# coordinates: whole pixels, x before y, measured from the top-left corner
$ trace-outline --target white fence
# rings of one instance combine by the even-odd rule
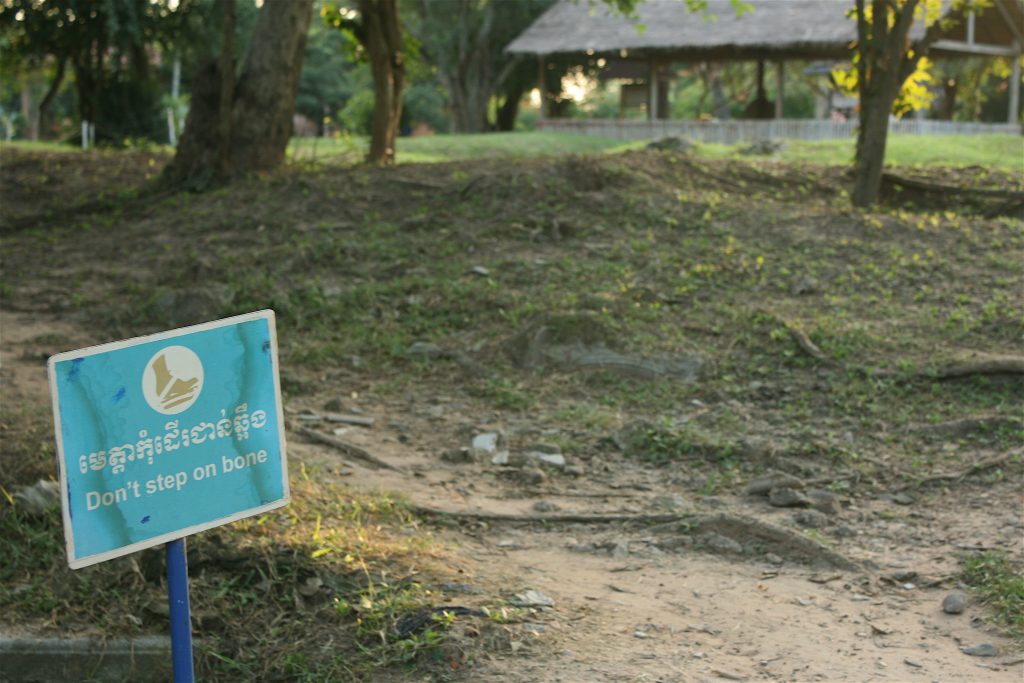
[[[547,119],[540,122],[541,130],[565,132],[627,140],[654,139],[670,136],[680,136],[703,142],[734,144],[740,142],[782,138],[787,139],[815,140],[848,138],[855,135],[857,124],[856,120],[844,121],[798,119],[711,121],[667,120],[650,121],[603,119]],[[975,123],[909,119],[890,122],[890,133],[914,135],[967,135],[1001,133],[1022,134],[1022,127],[1018,124]]]

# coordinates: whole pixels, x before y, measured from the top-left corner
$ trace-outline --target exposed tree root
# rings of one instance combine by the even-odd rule
[[[679,529],[695,533],[713,532],[729,538],[741,544],[764,548],[795,561],[812,565],[826,565],[834,568],[853,571],[862,570],[861,566],[820,543],[797,532],[751,518],[725,514],[702,515],[698,514],[592,514],[524,515],[496,513],[449,511],[414,505],[409,508],[419,515],[478,521],[532,524],[561,523],[606,524],[612,523],[673,524]]]
[[[575,514],[521,515],[513,514],[444,510],[422,506],[412,505],[409,509],[419,515],[489,522],[527,523],[533,524],[550,523],[567,523],[600,524],[633,522],[642,523],[665,523],[683,520],[684,516],[680,514]]]
[[[797,345],[803,352],[822,363],[834,365],[835,361],[829,357],[816,345],[811,341],[807,334],[794,323],[788,321],[772,311],[765,308],[760,308],[756,311],[772,318],[785,327],[790,336]]]
[[[956,471],[928,476],[902,486],[895,490],[900,491],[910,488],[919,487],[941,482],[959,482],[967,477],[1004,464],[1014,457],[1024,455],[1024,447],[1018,448],[987,458],[982,459],[966,468]]]
[[[1024,375],[1024,358],[1018,357],[1003,357],[972,361],[965,361],[951,364],[937,369],[931,373],[922,373],[938,379],[953,379],[978,375]]]
[[[987,416],[970,417],[936,424],[929,424],[913,425],[907,428],[908,432],[932,436],[951,437],[963,437],[978,431],[1006,429],[1024,429],[1024,420],[1005,416],[991,415]]]
[[[986,197],[1005,198],[1019,201],[1024,200],[1024,192],[1009,190],[1001,190],[959,187],[939,184],[913,179],[901,177],[891,173],[883,173],[883,182],[909,189],[946,195],[970,195],[980,197]]]
[[[825,564],[838,569],[855,571],[863,569],[858,564],[822,544],[798,532],[755,519],[727,514],[718,514],[700,517],[696,524],[697,530],[705,532],[711,531],[728,537],[743,544],[751,543],[768,548],[777,554],[808,564]]]
[[[405,471],[375,456],[365,449],[309,428],[299,427],[296,431],[316,442],[333,447],[348,457],[373,466],[398,472]]]

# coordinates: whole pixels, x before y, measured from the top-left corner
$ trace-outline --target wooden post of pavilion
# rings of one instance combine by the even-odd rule
[[[539,102],[539,112],[538,121],[542,125],[546,117],[545,105],[546,99],[546,67],[544,55],[538,55],[538,80]]]
[[[648,83],[648,120],[654,122],[658,117],[658,64],[656,59],[652,58],[648,61],[649,70]]]
[[[780,59],[777,63],[776,82],[776,89],[775,108],[774,115],[776,119],[782,119],[784,116],[784,61]]]

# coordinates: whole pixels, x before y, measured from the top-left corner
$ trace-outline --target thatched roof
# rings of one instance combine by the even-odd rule
[[[846,13],[854,6],[852,0],[747,0],[755,9],[738,17],[730,0],[709,0],[708,18],[689,12],[683,0],[646,0],[638,5],[635,19],[625,19],[600,0],[592,4],[584,0],[560,0],[506,48],[508,53],[541,55],[562,54],[617,54],[624,50],[637,57],[664,57],[679,60],[755,59],[759,58],[840,59],[849,57],[849,46],[856,37],[856,24]],[[920,36],[925,28],[919,21],[912,31],[912,37]]]

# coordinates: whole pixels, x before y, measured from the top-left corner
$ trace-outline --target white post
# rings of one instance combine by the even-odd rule
[[[171,99],[171,105],[166,109],[168,128],[168,137],[170,146],[176,146],[177,142],[177,124],[175,119],[175,115],[180,91],[181,69],[181,63],[180,56],[175,56],[172,72]]]
[[[777,63],[776,84],[776,89],[775,110],[774,115],[776,119],[782,119],[784,115],[784,106],[783,102],[784,94],[784,62],[780,59]]]
[[[1012,57],[1012,66],[1009,93],[1008,122],[1012,124],[1018,122],[1020,109],[1020,82],[1021,84],[1020,46],[1019,42],[1014,44],[1017,54]]]
[[[81,122],[81,149],[86,151],[89,147],[89,125],[88,121],[83,119]]]

